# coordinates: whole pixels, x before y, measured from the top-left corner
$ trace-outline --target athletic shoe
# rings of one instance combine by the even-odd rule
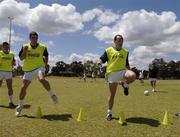
[[[14,102],[9,102],[9,106],[10,108],[14,108],[16,106],[12,103]]]
[[[174,115],[179,116],[180,116],[180,112],[179,112]]]
[[[23,107],[23,106],[18,105],[16,108],[16,112],[15,113],[16,117],[20,116],[21,111]]]
[[[112,119],[112,114],[107,114],[106,119],[109,121],[113,120]]]
[[[55,105],[58,101],[58,99],[56,95],[54,93],[51,97],[52,100]]]
[[[155,89],[153,87],[152,92],[155,92]]]
[[[124,88],[124,93],[127,97],[129,93],[128,90],[130,88],[124,87]]]
[[[124,93],[127,97],[129,93],[128,91],[130,89],[128,87],[124,87],[124,83],[122,83],[122,87],[124,88]]]

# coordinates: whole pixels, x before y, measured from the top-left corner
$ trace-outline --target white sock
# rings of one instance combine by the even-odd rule
[[[112,109],[108,109],[107,113],[110,114],[112,114]]]
[[[124,82],[124,87],[127,88],[130,86],[126,83],[128,82]]]
[[[12,99],[13,101],[13,96],[11,96],[13,95],[9,96],[9,103],[13,102]]]
[[[51,90],[48,91],[48,92],[50,96],[54,95],[55,93]]]
[[[19,106],[23,106],[23,100],[19,100]]]

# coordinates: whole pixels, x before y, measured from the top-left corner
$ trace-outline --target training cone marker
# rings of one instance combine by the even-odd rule
[[[126,121],[125,116],[123,112],[121,112],[119,116],[119,119],[118,123],[122,125],[126,125]]]
[[[38,107],[37,110],[35,117],[38,118],[42,118],[42,112],[40,107]]]
[[[83,121],[83,108],[80,108],[80,110],[77,120],[79,122]]]
[[[167,125],[171,124],[168,112],[167,110],[164,115],[163,122],[162,123],[163,125]]]

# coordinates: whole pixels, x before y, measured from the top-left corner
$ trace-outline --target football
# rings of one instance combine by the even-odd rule
[[[147,90],[145,90],[144,93],[145,96],[148,96],[149,95],[149,91]]]

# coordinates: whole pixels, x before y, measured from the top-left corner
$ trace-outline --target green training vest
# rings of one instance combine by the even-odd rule
[[[12,64],[12,63],[14,56],[15,55],[11,52],[10,52],[7,54],[6,54],[2,51],[0,51],[0,71],[3,71],[12,72],[12,67],[13,69]]]
[[[126,61],[128,53],[128,51],[127,50],[123,48],[119,51],[118,51],[114,48],[112,47],[110,47],[106,49],[106,51],[108,59],[107,65],[106,72],[107,75],[111,73],[112,72],[114,72],[126,69]]]
[[[32,71],[40,67],[44,67],[45,65],[44,61],[43,60],[43,54],[45,49],[45,45],[40,43],[39,44],[35,49],[32,48],[30,44],[30,43],[26,44],[22,47],[27,46],[28,46],[28,52],[25,59],[24,58],[23,68],[22,66],[23,71],[27,72]]]

